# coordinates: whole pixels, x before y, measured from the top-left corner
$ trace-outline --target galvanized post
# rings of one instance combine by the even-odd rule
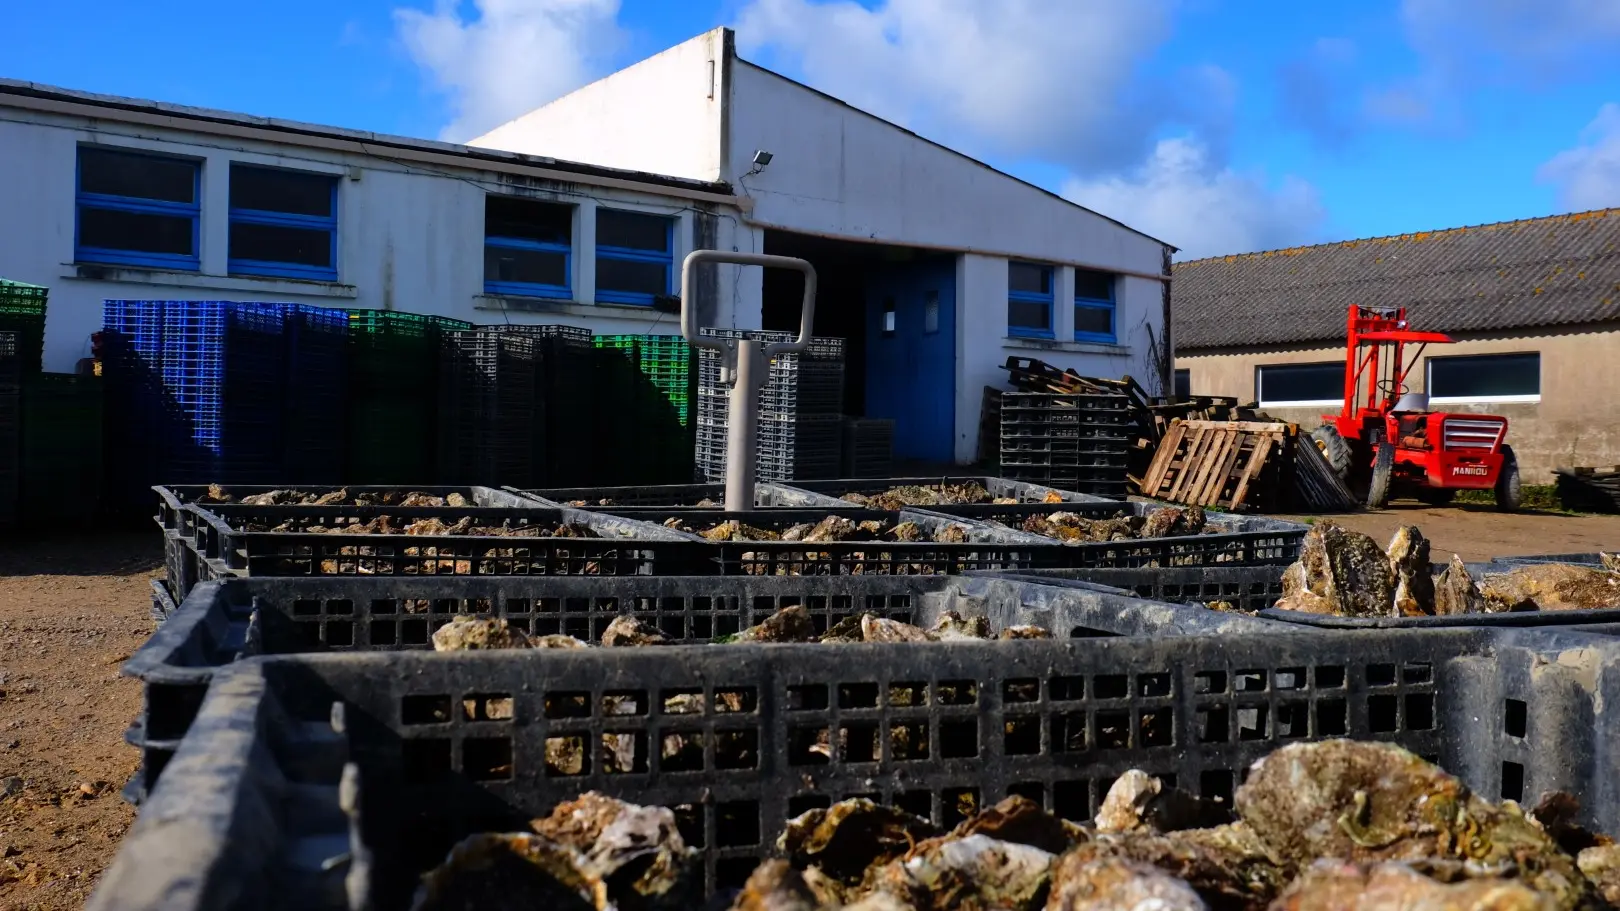
[[[695,348],[716,350],[729,360],[735,356],[734,384],[729,397],[727,437],[727,464],[724,508],[728,511],[750,511],[754,509],[757,466],[757,430],[759,393],[767,375],[769,358],[774,354],[798,352],[808,347],[812,331],[816,288],[816,274],[813,266],[805,260],[782,256],[697,249],[683,260],[681,288],[681,327],[684,338]],[[788,268],[804,274],[804,295],[799,336],[793,342],[764,344],[755,339],[739,338],[734,351],[725,341],[703,337],[696,323],[694,291],[696,266],[706,262]],[[728,364],[722,370],[723,380],[730,371]]]

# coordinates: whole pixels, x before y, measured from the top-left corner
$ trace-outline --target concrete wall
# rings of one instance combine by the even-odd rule
[[[721,180],[726,29],[715,29],[606,77],[470,141],[470,145],[709,181]]]
[[[50,286],[45,358],[47,371],[69,371],[90,352],[90,334],[100,328],[104,299],[212,299],[293,301],[347,308],[375,308],[451,316],[479,323],[567,323],[603,333],[679,333],[678,318],[641,308],[595,305],[594,226],[597,205],[667,214],[677,219],[676,263],[692,247],[698,210],[686,201],[660,195],[519,178],[471,169],[455,172],[336,152],[18,111],[6,111],[0,121],[0,159],[13,179],[0,180],[0,277]],[[201,270],[192,272],[74,264],[76,146],[97,143],[192,157],[202,161]],[[339,192],[339,275],[337,283],[227,276],[228,180],[230,162],[246,162],[342,175]],[[575,205],[573,302],[489,298],[483,295],[484,196],[493,192],[517,193]],[[717,322],[732,322],[732,274],[722,270],[710,304]],[[736,217],[720,212],[714,246],[728,248],[736,243]]]
[[[1488,402],[1432,405],[1436,410],[1498,414],[1509,419],[1508,441],[1516,450],[1525,484],[1552,484],[1551,470],[1559,465],[1610,466],[1620,463],[1620,411],[1609,392],[1620,388],[1620,330],[1535,333],[1465,337],[1456,344],[1428,349],[1437,356],[1540,352],[1541,392],[1540,402]],[[1247,403],[1255,397],[1255,369],[1257,365],[1343,361],[1343,346],[1305,349],[1179,354],[1175,366],[1189,370],[1193,394],[1232,395]],[[1266,413],[1313,428],[1332,407],[1284,408],[1267,406]],[[1427,366],[1418,364],[1409,383],[1415,391],[1423,391]]]

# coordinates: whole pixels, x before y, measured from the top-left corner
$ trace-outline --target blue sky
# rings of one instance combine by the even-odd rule
[[[1368,0],[1350,5],[1241,0],[704,0],[284,0],[272,6],[167,0],[60,0],[53,4],[0,3],[1,75],[83,89],[403,134],[461,140],[597,76],[719,24],[736,25],[744,54],[1182,246],[1189,257],[1529,217],[1620,203],[1620,0]]]

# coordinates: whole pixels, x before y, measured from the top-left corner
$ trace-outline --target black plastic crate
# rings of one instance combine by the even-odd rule
[[[535,457],[544,452],[545,419],[541,383],[544,374],[541,343],[535,338],[519,332],[485,328],[445,334],[442,348],[438,466],[441,479],[457,484],[485,480],[526,487],[536,482]]]
[[[218,668],[252,656],[333,652],[430,650],[432,632],[459,614],[499,615],[528,633],[561,634],[596,643],[614,618],[628,613],[659,629],[671,641],[702,642],[736,633],[786,606],[804,606],[818,632],[861,612],[931,627],[946,610],[987,619],[993,631],[1024,624],[1039,625],[1060,638],[1262,632],[1276,624],[1179,605],[1148,602],[1112,589],[989,575],[981,578],[938,576],[747,577],[640,577],[606,580],[577,577],[525,578],[227,579],[196,588],[177,613],[166,590],[157,588],[173,620],[144,644],[123,668],[125,674],[144,681],[146,709],[125,738],[143,751],[145,772],[128,796],[137,801],[156,779],[190,725]]]
[[[345,490],[352,495],[398,493],[419,493],[441,497],[457,494],[465,498],[474,506],[523,508],[537,505],[533,499],[513,490],[481,486],[391,485],[221,485],[223,492],[235,498],[281,490],[299,490],[310,492]],[[196,534],[194,513],[182,510],[184,506],[196,504],[210,492],[210,484],[156,486],[152,488],[158,499],[158,510],[155,520],[161,529],[178,531],[186,535]],[[206,508],[221,504],[201,504]]]
[[[701,850],[704,891],[722,902],[768,852],[789,818],[840,799],[864,795],[953,826],[965,812],[1019,794],[1074,822],[1089,819],[1116,776],[1136,768],[1203,796],[1228,801],[1252,763],[1289,743],[1345,737],[1394,743],[1446,767],[1486,800],[1532,801],[1551,790],[1582,795],[1578,822],[1601,832],[1620,828],[1620,797],[1611,774],[1620,737],[1603,706],[1620,691],[1614,645],[1600,637],[1522,630],[1400,631],[1064,642],[640,649],[288,657],[246,661],[221,674],[88,908],[260,908],[267,887],[291,907],[404,907],[420,879],[458,839],[477,831],[522,831],[530,819],[587,790],[674,810],[688,840]],[[547,742],[593,756],[584,768],[547,764]],[[702,755],[664,749],[674,736],[705,744]],[[605,736],[629,755],[600,759]],[[699,693],[704,711],[679,713]],[[835,750],[811,750],[824,735]]]
[[[1149,601],[1202,606],[1212,602],[1227,602],[1238,610],[1251,613],[1270,609],[1282,593],[1282,565],[1229,566],[1020,570],[1006,575],[1052,585],[1103,586],[1128,592]]]
[[[524,508],[299,506],[267,507],[212,505],[205,509],[191,505],[199,521],[195,542],[201,558],[217,563],[219,575],[278,576],[376,575],[380,576],[575,575],[701,575],[705,545],[699,539],[646,523],[595,512],[534,506]],[[402,523],[434,518],[450,524],[469,516],[478,524],[523,526],[565,523],[584,525],[602,536],[598,538],[449,535],[358,534],[244,530],[247,525],[279,526],[289,522],[297,529],[362,522],[384,514]]]
[[[0,331],[0,393],[10,390],[14,391],[20,386],[22,369],[19,354],[18,333],[11,331]]]
[[[697,505],[706,500],[718,504],[723,503],[725,492],[724,483],[699,484],[560,488],[516,491],[522,495],[543,501],[547,504],[588,510],[641,509],[664,507],[702,508]],[[785,490],[771,483],[757,483],[755,489],[755,506],[774,507],[784,505]]]
[[[804,505],[842,505],[842,501],[830,502],[846,494],[875,495],[901,486],[937,488],[943,485],[960,486],[973,482],[984,488],[993,499],[1015,499],[1021,502],[1041,503],[1053,498],[1060,502],[1099,502],[1104,500],[1095,496],[997,477],[979,476],[936,476],[931,477],[881,478],[851,478],[783,485],[784,491],[798,496]],[[916,508],[937,509],[934,505]]]

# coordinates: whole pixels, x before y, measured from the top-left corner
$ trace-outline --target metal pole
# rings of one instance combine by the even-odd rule
[[[757,467],[757,449],[754,443],[757,437],[758,403],[762,380],[768,369],[760,342],[752,339],[740,339],[737,348],[737,366],[735,382],[729,396],[729,404],[724,507],[728,512],[749,511],[754,508]]]
[[[759,392],[768,371],[768,358],[778,352],[799,352],[808,346],[812,332],[816,287],[816,274],[813,266],[803,259],[765,254],[696,250],[683,260],[681,283],[681,327],[684,338],[695,348],[707,348],[728,356],[731,349],[725,342],[701,336],[694,308],[694,267],[703,263],[720,263],[793,269],[804,275],[804,293],[798,338],[791,342],[765,344],[756,339],[738,339],[736,346],[736,372],[729,398],[727,434],[727,461],[724,508],[731,513],[754,510],[757,466],[756,446]]]

